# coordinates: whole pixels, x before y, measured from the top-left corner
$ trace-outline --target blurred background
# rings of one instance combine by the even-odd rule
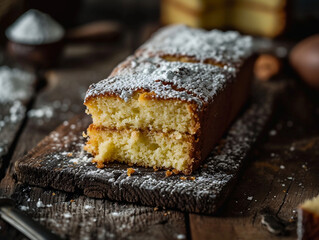
[[[158,28],[168,24],[184,24],[194,27],[208,29],[235,30],[245,34],[255,36],[257,53],[270,54],[262,57],[257,62],[257,77],[266,80],[280,71],[283,65],[281,60],[287,60],[290,52],[295,44],[308,37],[318,33],[319,19],[319,0],[143,0],[119,0],[115,1],[97,0],[57,0],[53,1],[31,0],[0,0],[0,56],[3,64],[15,66],[19,63],[26,63],[36,69],[40,69],[68,65],[65,61],[61,63],[61,55],[66,59],[65,48],[75,43],[83,43],[90,44],[91,50],[100,45],[100,49],[95,51],[94,55],[88,62],[108,54],[106,48],[116,44],[120,46],[129,46],[132,52]],[[308,54],[304,54],[304,58],[312,62],[312,57]],[[74,66],[79,63],[75,62],[69,63]],[[34,11],[29,9],[35,9],[40,11]],[[300,59],[299,55],[294,59]],[[311,79],[310,81],[319,81]]]
[[[4,40],[4,30],[18,18],[22,13],[31,8],[37,9],[45,13],[47,13],[67,29],[90,22],[98,20],[111,20],[118,21],[129,27],[136,27],[147,22],[158,22],[159,24],[184,23],[190,26],[208,28],[235,29],[248,34],[271,37],[286,36],[299,39],[316,32],[318,29],[319,17],[319,1],[315,0],[143,0],[119,0],[115,1],[99,0],[70,0],[66,1],[60,0],[51,1],[31,0],[0,0],[0,31],[2,43]]]

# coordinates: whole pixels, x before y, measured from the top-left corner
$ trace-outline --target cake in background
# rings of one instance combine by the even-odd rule
[[[214,28],[224,28],[226,20],[226,15],[227,3],[223,0],[192,0],[188,1],[180,0],[162,0],[161,5],[161,21],[165,24],[169,24],[182,23],[192,27],[207,28],[207,29]]]
[[[233,29],[241,31],[242,33],[273,38],[285,33],[289,33],[289,35],[294,35],[303,36],[299,33],[305,32],[310,26],[315,26],[319,15],[316,9],[319,5],[319,1],[311,0],[304,1],[300,0],[293,0],[289,1],[285,0],[192,0],[188,1],[184,0],[161,0],[161,21],[165,24],[171,24],[182,23],[194,27],[199,27],[209,29],[215,28],[228,29]],[[315,6],[310,9],[309,6]],[[307,32],[307,35],[312,34]]]
[[[234,28],[242,32],[257,35],[269,37],[275,37],[281,34],[284,30],[286,26],[287,22],[287,5],[285,0],[233,0],[230,9],[230,13],[228,17],[228,22],[225,23],[230,27]]]
[[[161,9],[161,18],[163,23],[166,24],[183,23],[193,27],[212,28],[234,28],[243,32],[251,34],[272,37],[279,35],[284,30],[286,23],[286,0],[272,0],[268,1],[264,0],[193,0],[189,1],[179,0],[162,0]]]

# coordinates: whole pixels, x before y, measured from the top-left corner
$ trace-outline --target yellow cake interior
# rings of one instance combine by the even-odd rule
[[[194,134],[198,128],[197,123],[194,119],[194,110],[195,106],[187,102],[172,100],[160,100],[149,97],[149,94],[145,92],[136,92],[131,99],[127,102],[116,96],[108,96],[95,98],[85,103],[88,109],[88,113],[92,115],[93,123],[96,126],[101,126],[120,129],[125,128],[159,130],[164,132],[168,132],[173,130],[183,133],[189,133]]]
[[[98,166],[103,167],[103,163],[114,161],[148,167],[159,166],[157,167],[172,168],[182,171],[193,162],[192,154],[194,138],[192,135],[179,133],[177,130],[169,133],[128,129],[119,130],[95,127],[92,123],[88,129],[87,133],[90,138],[86,146],[86,151],[93,153],[95,157],[94,161],[98,163]]]

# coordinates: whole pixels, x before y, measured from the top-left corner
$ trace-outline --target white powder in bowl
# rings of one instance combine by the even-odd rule
[[[53,19],[48,15],[34,9],[31,9],[18,18],[6,31],[6,35],[8,39],[17,43],[26,44],[38,45],[42,44],[46,44],[58,41],[62,39],[65,32],[62,26]]]

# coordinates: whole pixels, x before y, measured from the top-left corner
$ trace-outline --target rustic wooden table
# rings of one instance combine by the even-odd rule
[[[287,90],[280,98],[277,104],[275,113],[268,129],[252,152],[248,163],[232,193],[220,211],[214,216],[190,214],[167,209],[153,210],[155,208],[88,198],[79,194],[73,194],[23,185],[15,180],[13,172],[14,163],[61,123],[75,115],[84,111],[83,98],[86,90],[90,83],[95,82],[106,77],[115,65],[125,58],[149,36],[152,28],[145,27],[129,31],[117,43],[88,45],[68,45],[61,63],[59,67],[45,72],[45,87],[39,80],[31,99],[23,103],[27,109],[22,118],[13,123],[7,123],[5,128],[0,129],[0,138],[4,147],[0,154],[0,195],[9,196],[15,200],[19,208],[38,222],[62,237],[69,239],[233,239],[296,239],[295,223],[296,217],[296,208],[301,201],[319,194],[319,164],[317,160],[319,156],[319,110],[318,97],[301,84],[299,80],[291,74],[284,77],[288,84]],[[24,239],[21,234],[3,221],[0,221],[0,239]],[[279,236],[272,234],[261,222],[264,217],[278,224]],[[0,116],[10,115],[8,107],[1,106]]]

